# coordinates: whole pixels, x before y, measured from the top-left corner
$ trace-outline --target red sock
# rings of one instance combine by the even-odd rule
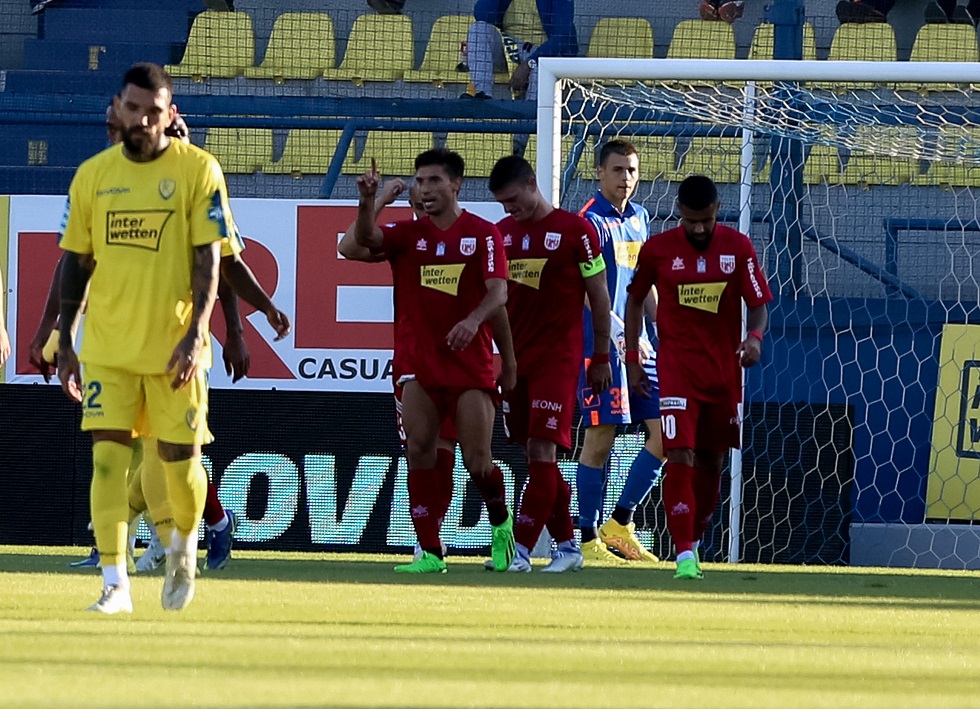
[[[483,476],[471,474],[471,479],[478,489],[486,506],[490,523],[495,526],[502,524],[507,518],[508,512],[506,504],[506,492],[502,472],[495,465],[489,475]]]
[[[452,500],[453,492],[453,480],[455,460],[455,451],[438,448],[437,453],[436,473],[437,477],[438,501],[436,511],[440,527],[447,513]]]
[[[706,530],[710,526],[711,520],[719,499],[721,472],[713,468],[697,467],[693,483],[693,488],[696,502],[693,531],[693,537],[695,541],[700,540]]]
[[[551,516],[547,522],[546,527],[557,544],[570,541],[574,538],[574,527],[570,512],[571,490],[570,486],[561,473],[559,468],[555,464],[556,486],[556,494]]]
[[[441,557],[441,542],[439,534],[439,519],[436,514],[438,505],[438,490],[436,484],[438,474],[437,469],[416,469],[408,471],[408,487],[411,516],[419,544],[423,550],[436,554]]]
[[[534,548],[546,523],[552,514],[555,501],[557,480],[555,473],[558,464],[550,462],[531,461],[528,465],[529,471],[529,478],[524,490],[514,530],[515,541],[530,550]]]
[[[696,503],[694,489],[695,468],[691,466],[670,462],[665,467],[665,473],[662,484],[662,494],[668,529],[677,553],[691,551],[693,546]]]
[[[224,520],[225,512],[217,496],[217,490],[214,484],[209,481],[207,488],[207,493],[203,513],[203,519],[210,528]]]

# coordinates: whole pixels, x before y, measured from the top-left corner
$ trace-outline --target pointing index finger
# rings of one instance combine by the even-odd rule
[[[372,174],[376,175],[377,173],[377,168],[376,159],[375,157],[371,157],[371,170]]]

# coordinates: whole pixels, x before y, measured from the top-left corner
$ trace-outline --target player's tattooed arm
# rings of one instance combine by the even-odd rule
[[[171,384],[172,389],[177,390],[188,384],[195,376],[200,364],[200,355],[206,339],[209,335],[208,325],[217,296],[220,256],[220,241],[215,241],[208,244],[194,247],[194,256],[191,282],[192,288],[192,309],[188,331],[176,347],[168,363],[167,371],[174,371],[174,378]]]
[[[361,246],[357,242],[354,234],[356,221],[346,231],[338,245],[338,251],[345,259],[370,263],[383,261],[387,257],[379,250],[374,250]],[[375,220],[377,221],[386,207],[392,204],[405,189],[405,183],[400,177],[386,182],[375,200]]]
[[[60,287],[61,271],[68,252],[63,253],[56,266],[47,297],[41,319],[35,334],[29,346],[29,362],[40,371],[45,381],[49,381],[53,371],[53,361],[48,361],[44,355],[44,350],[52,333],[56,331],[58,322],[60,303]],[[52,355],[51,360],[56,359]]]
[[[80,366],[74,348],[74,340],[75,324],[85,298],[86,287],[96,264],[91,254],[82,254],[66,251],[60,272],[60,297],[58,375],[65,393],[74,401],[82,402]]]
[[[224,318],[226,326],[226,336],[222,351],[222,357],[225,367],[226,374],[232,377],[233,383],[248,375],[249,366],[249,352],[243,336],[243,326],[239,307],[238,298],[229,282],[223,275],[219,278],[218,289],[218,299]]]

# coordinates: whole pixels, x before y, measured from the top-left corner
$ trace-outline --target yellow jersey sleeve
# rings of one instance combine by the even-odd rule
[[[91,193],[90,181],[88,177],[89,172],[83,164],[76,173],[71,183],[65,209],[59,240],[59,246],[64,250],[82,254],[89,254],[93,252]]]
[[[233,231],[232,235],[226,238],[222,239],[221,248],[221,258],[233,257],[241,253],[245,248],[244,240],[236,223],[233,222]]]
[[[221,167],[213,156],[206,154],[207,169],[200,170],[200,183],[194,193],[194,200],[191,206],[190,233],[192,245],[196,247],[206,245],[218,240],[226,240],[234,237],[236,232],[224,177]]]

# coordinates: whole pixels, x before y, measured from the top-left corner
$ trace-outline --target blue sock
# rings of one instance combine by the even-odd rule
[[[633,511],[645,499],[659,478],[662,465],[662,462],[647,449],[643,448],[633,461],[622,493],[616,506]]]
[[[579,462],[576,474],[576,484],[578,491],[579,519],[579,527],[583,530],[592,530],[597,527],[603,504],[604,480],[605,476],[604,469],[589,467]]]

